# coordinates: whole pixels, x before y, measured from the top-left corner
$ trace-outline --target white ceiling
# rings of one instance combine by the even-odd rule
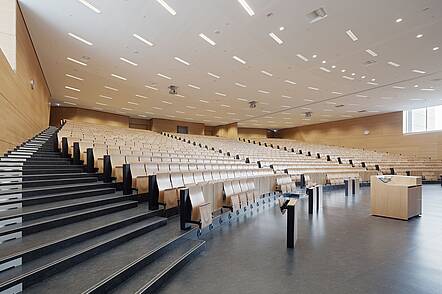
[[[442,104],[442,49],[432,50],[442,46],[442,1],[438,0],[321,0],[246,0],[256,14],[250,17],[237,0],[165,0],[177,13],[173,16],[155,0],[87,0],[102,12],[95,13],[77,0],[19,0],[52,94],[52,102],[65,106],[76,106],[139,117],[175,119],[215,125],[238,122],[241,127],[283,128],[433,105]],[[305,15],[321,7],[329,13],[325,19],[311,24]],[[94,43],[90,47],[67,34],[72,33]],[[178,86],[179,97],[168,94],[168,87],[172,84]],[[217,43],[214,47],[198,36],[201,32]],[[132,34],[138,34],[154,44],[150,46],[134,38]],[[272,31],[285,42],[280,46],[269,35]],[[352,41],[345,32],[350,29],[357,35],[358,41]],[[67,56],[85,62],[85,66],[68,61]],[[247,101],[258,100],[257,108],[250,109]],[[306,120],[302,114],[307,111],[313,111],[312,119]],[[121,61],[120,57],[133,61],[138,67]],[[186,66],[173,58],[178,57],[190,63]],[[233,59],[235,55],[246,61],[245,65]],[[365,49],[370,49],[379,55],[373,58]],[[85,79],[80,81],[64,75],[69,74]],[[307,62],[298,58],[297,53],[307,57]],[[65,86],[77,88],[80,92],[69,90]],[[171,77],[171,80],[160,77],[158,73]],[[219,79],[209,76],[208,72],[218,75]],[[199,89],[190,88],[188,84],[198,85]],[[126,77],[124,81],[110,75]],[[144,85],[154,86],[158,91],[150,89]],[[241,83],[248,87],[239,87],[234,83]],[[392,66],[387,62],[395,62],[399,67]],[[285,80],[294,81],[296,85],[288,84]],[[262,74],[263,69],[274,76]],[[367,60],[376,62],[366,66]],[[322,71],[320,67],[327,68],[330,72]],[[112,101],[100,96],[113,97]],[[103,86],[119,89],[114,91]],[[216,92],[227,94],[220,97]]]

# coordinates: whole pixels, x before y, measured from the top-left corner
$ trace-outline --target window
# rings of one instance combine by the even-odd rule
[[[411,110],[403,111],[403,133],[414,133],[421,132],[438,131],[442,131],[442,105],[436,106]]]
[[[184,134],[188,134],[188,127],[186,126],[177,126],[177,133]]]

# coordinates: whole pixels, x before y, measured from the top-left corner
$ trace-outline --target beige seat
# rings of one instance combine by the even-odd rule
[[[192,221],[200,222],[202,229],[212,224],[212,215],[210,203],[207,203],[204,198],[201,186],[197,185],[189,187],[189,196],[192,207]]]
[[[159,203],[161,203],[165,205],[166,209],[168,209],[179,206],[178,205],[178,189],[174,188],[171,181],[170,174],[168,173],[158,173],[156,176],[157,184],[159,192]]]
[[[145,165],[142,163],[131,163],[130,166],[132,177],[132,187],[136,189],[137,189],[139,194],[143,194],[148,192],[148,176],[146,172]]]

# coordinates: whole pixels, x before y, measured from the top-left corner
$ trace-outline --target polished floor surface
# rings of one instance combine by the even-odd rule
[[[206,251],[187,265],[161,288],[161,293],[199,294],[220,293],[415,293],[442,293],[442,189],[440,185],[425,185],[423,191],[423,216],[406,221],[369,216],[369,187],[362,188],[360,196],[345,197],[342,189],[324,193],[324,208],[316,215],[308,216],[305,198],[298,208],[298,240],[294,251],[286,249],[285,231],[286,215],[282,216],[277,208],[268,210],[256,216],[222,228],[209,236]]]

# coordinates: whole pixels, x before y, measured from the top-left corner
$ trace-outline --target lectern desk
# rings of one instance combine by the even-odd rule
[[[421,215],[422,211],[422,181],[421,177],[391,175],[387,176],[371,176],[371,215],[380,216],[406,220],[415,216]]]

